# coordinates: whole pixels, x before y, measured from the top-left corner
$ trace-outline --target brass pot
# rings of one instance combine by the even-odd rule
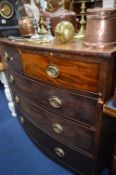
[[[116,44],[116,9],[107,9],[99,8],[95,8],[93,9],[88,9],[87,12],[87,19],[86,30],[84,39],[83,44],[87,46],[100,47],[104,48],[105,47]]]
[[[21,35],[24,37],[29,37],[33,35],[35,31],[33,25],[33,18],[25,17],[21,18],[18,22],[18,23]]]
[[[59,23],[58,23],[55,28],[55,36],[57,41],[61,43],[66,43],[71,41],[72,40],[75,33],[73,24],[68,21],[63,21]]]

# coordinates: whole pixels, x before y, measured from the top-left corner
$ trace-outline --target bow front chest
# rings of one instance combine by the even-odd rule
[[[111,48],[103,50],[87,48],[84,47],[81,42],[74,42],[69,44],[61,45],[55,43],[46,43],[39,45],[21,41],[10,41],[7,39],[1,39],[1,56],[4,64],[5,72],[11,92],[18,118],[22,126],[35,143],[49,156],[54,160],[64,165],[77,174],[84,175],[99,174],[105,165],[104,160],[104,155],[108,153],[108,144],[106,139],[104,142],[104,135],[106,135],[108,128],[104,123],[104,117],[102,113],[102,108],[105,101],[113,95],[115,84],[115,72],[116,68],[115,53],[115,49]],[[105,119],[105,123],[107,123],[107,119]]]

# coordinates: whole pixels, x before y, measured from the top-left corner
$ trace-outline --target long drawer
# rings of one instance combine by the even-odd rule
[[[52,53],[51,54],[46,52],[46,54],[43,52],[34,53],[30,53],[22,52],[21,57],[23,69],[26,76],[31,77],[37,78],[56,85],[70,89],[74,89],[75,90],[77,89],[84,90],[92,92],[98,92],[99,71],[99,60],[97,61],[92,60],[94,59],[86,58],[84,61],[83,57],[78,57],[80,56],[75,57],[71,55],[61,54],[63,55]]]
[[[21,121],[22,125],[29,135],[33,140],[47,155],[66,166],[67,167],[78,173],[78,174],[89,175],[91,174],[93,168],[94,160],[91,158],[85,155],[80,152],[70,148],[71,147],[66,146],[63,144],[57,141],[43,132],[39,129],[23,116],[23,119],[22,117],[22,113],[19,111],[18,110],[19,116],[19,120]]]
[[[16,90],[14,91],[15,97],[14,97],[16,104],[17,102],[17,107],[21,109],[22,113],[26,114],[26,116],[34,125],[42,130],[46,133],[50,135],[56,139],[59,140],[65,144],[66,144],[76,148],[74,149],[80,149],[85,152],[87,152],[88,155],[92,156],[93,153],[94,155],[94,146],[95,134],[96,132],[90,130],[86,127],[84,127],[68,120],[63,119],[63,118],[58,115],[38,106],[37,106],[30,102],[30,99],[28,99],[23,95]]]
[[[11,86],[14,86],[26,95],[35,101],[35,103],[39,104],[46,107],[47,109],[52,110],[52,111],[61,115],[63,115],[63,117],[68,118],[70,117],[72,119],[83,123],[91,126],[95,126],[96,125],[98,105],[97,102],[97,98],[92,98],[85,96],[84,96],[67,91],[51,86],[41,82],[37,82],[23,76],[9,69],[7,73],[8,75]]]

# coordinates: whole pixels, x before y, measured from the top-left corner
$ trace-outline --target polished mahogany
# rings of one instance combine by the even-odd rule
[[[50,157],[56,161],[67,167],[75,173],[82,175],[100,174],[103,169],[110,162],[111,138],[110,129],[112,129],[112,122],[110,123],[108,119],[102,114],[103,110],[103,104],[113,95],[115,87],[116,79],[115,73],[116,67],[116,51],[115,47],[112,47],[104,49],[92,49],[84,46],[81,41],[73,41],[69,44],[61,45],[54,41],[53,43],[44,43],[39,45],[22,41],[10,41],[7,39],[0,39],[1,47],[1,57],[3,61],[6,75],[19,120],[24,129],[36,144]]]

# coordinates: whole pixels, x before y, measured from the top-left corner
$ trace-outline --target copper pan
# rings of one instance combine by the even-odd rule
[[[85,34],[84,41],[83,40],[84,45],[88,46],[99,47],[103,48],[108,46],[112,46],[112,45],[116,44],[116,9],[107,9],[99,8],[95,8],[93,9],[88,9],[87,12],[87,19],[86,30]]]

